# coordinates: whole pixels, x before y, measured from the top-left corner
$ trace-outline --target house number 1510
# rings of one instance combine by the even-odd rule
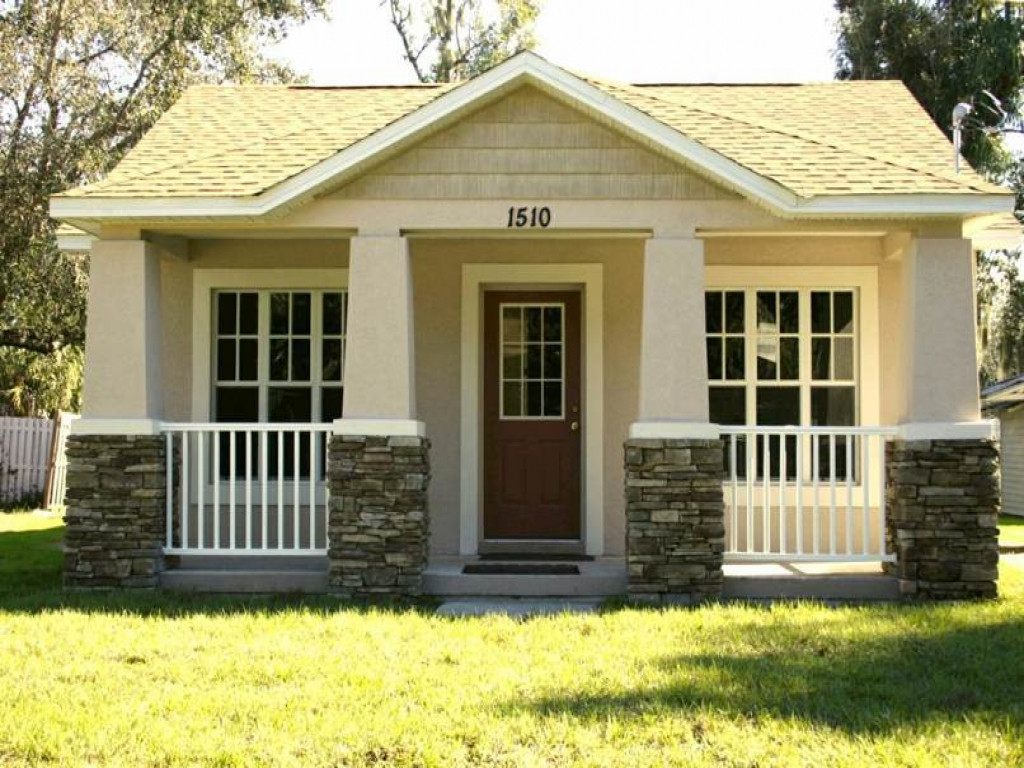
[[[508,208],[508,213],[507,228],[547,228],[551,222],[551,212],[550,208],[546,206],[540,207],[535,206],[531,207],[522,206],[518,207],[513,207]]]

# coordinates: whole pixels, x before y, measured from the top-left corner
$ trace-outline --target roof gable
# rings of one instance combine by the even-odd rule
[[[807,125],[777,125],[779,113],[754,119],[743,111],[726,115],[721,101],[699,99],[679,86],[624,86],[585,80],[526,52],[463,84],[430,88],[384,89],[263,89],[270,97],[261,104],[288,101],[283,125],[273,115],[240,121],[241,107],[259,88],[240,93],[229,109],[195,110],[187,97],[167,114],[128,158],[103,182],[54,197],[50,210],[58,219],[215,216],[259,216],[279,212],[354,178],[365,170],[527,83],[628,135],[635,140],[784,216],[974,215],[1012,210],[1013,194],[982,182],[973,173],[950,176],[939,171],[933,157],[946,142],[932,125],[928,148],[915,145],[914,152],[929,155],[923,168],[909,154],[906,163],[868,152],[837,133],[826,140],[813,134]],[[225,119],[223,137],[210,145],[189,136],[187,125],[207,137],[200,125],[212,124]],[[916,103],[899,108],[904,117],[924,114]],[[846,179],[840,191],[829,185],[832,178]],[[829,127],[819,120],[817,131]]]
[[[326,196],[344,199],[579,199],[721,200],[738,198],[736,194],[642,145],[615,129],[527,84],[462,119],[458,123],[430,135],[398,155],[383,162]]]

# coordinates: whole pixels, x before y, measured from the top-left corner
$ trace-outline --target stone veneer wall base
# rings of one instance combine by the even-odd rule
[[[421,437],[393,436],[346,436],[331,437],[328,460],[329,487],[328,530],[329,583],[332,591],[344,597],[363,598],[391,598],[414,597],[422,594],[422,574],[427,564],[429,541],[429,519],[427,501],[429,477],[429,440]]]
[[[998,538],[997,519],[999,507],[998,448],[992,440],[897,440],[887,444],[887,534],[889,551],[896,553],[896,560],[887,570],[899,579],[901,593],[906,599],[925,600],[994,598],[997,594],[998,562]]]
[[[165,441],[160,436],[88,435],[71,435],[67,444],[68,459],[63,574],[64,586],[70,588],[155,588],[163,565],[162,550],[166,510]]]
[[[724,454],[722,440],[670,439],[631,439],[625,443],[628,587],[630,602],[653,604],[691,604],[719,597],[722,589],[725,540],[723,488]]]

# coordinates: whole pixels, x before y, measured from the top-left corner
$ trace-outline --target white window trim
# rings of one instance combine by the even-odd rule
[[[218,290],[305,289],[328,290],[348,290],[349,269],[198,269],[193,270],[192,375],[192,397],[191,420],[195,422],[212,422],[213,354],[213,293]]]
[[[779,267],[711,265],[705,268],[705,289],[709,291],[724,290],[829,290],[852,289],[856,292],[858,305],[856,313],[857,358],[855,368],[855,385],[858,389],[856,404],[859,426],[879,425],[880,410],[878,267],[819,266]],[[801,324],[806,322],[808,330],[806,338],[801,326],[801,370],[809,366],[810,332],[809,308],[801,306]],[[711,385],[747,384],[754,372],[749,366],[756,363],[756,350],[751,350],[748,339],[746,354],[747,376],[742,382],[715,382]],[[814,385],[814,381],[801,376],[797,383]],[[801,409],[802,419],[808,415],[802,402]],[[748,401],[747,410],[749,422],[752,405]],[[746,314],[751,311],[749,294]]]
[[[598,556],[604,553],[603,458],[604,424],[603,360],[603,264],[464,264],[462,269],[461,322],[460,541],[460,555],[477,554],[482,526],[483,501],[482,496],[482,333],[483,289],[489,287],[528,290],[537,284],[583,285],[582,323],[584,450],[583,461],[583,535],[586,554]]]

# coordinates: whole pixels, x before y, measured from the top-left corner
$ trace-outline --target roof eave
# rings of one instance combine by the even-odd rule
[[[829,218],[942,216],[963,218],[1012,210],[1013,195],[967,194],[917,195],[847,195],[801,198],[782,184],[757,173],[694,140],[654,118],[530,52],[523,52],[477,77],[453,89],[340,152],[260,194],[251,197],[147,198],[54,195],[50,200],[51,217],[67,221],[79,219],[120,221],[159,218],[199,218],[240,219],[265,217],[290,208],[356,175],[387,152],[394,152],[516,86],[528,83],[607,119],[632,136],[657,147],[683,164],[698,169],[726,187],[786,218]]]

